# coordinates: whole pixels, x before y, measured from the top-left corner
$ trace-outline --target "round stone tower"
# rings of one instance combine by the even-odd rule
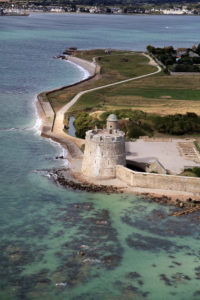
[[[115,172],[116,165],[125,165],[125,134],[117,129],[117,117],[114,115],[110,115],[107,120],[107,128],[103,130],[102,129],[92,130],[87,131],[86,134],[85,148],[83,162],[82,167],[82,171],[83,175],[90,177],[105,178],[115,178],[116,174],[116,170]]]

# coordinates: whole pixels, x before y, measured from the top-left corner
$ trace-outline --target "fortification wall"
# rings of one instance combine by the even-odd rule
[[[45,134],[50,131],[52,131],[53,126],[55,118],[55,113],[52,107],[48,101],[44,101],[46,100],[46,94],[44,93],[42,93],[38,95],[38,101],[36,107],[37,105],[38,112],[40,116],[42,119],[42,126],[41,131],[42,135],[43,133]]]
[[[130,186],[144,188],[154,189],[171,190],[177,192],[177,191],[184,192],[195,195],[200,195],[200,178],[190,177],[178,176],[170,175],[156,174],[136,172],[129,169],[125,167],[118,165],[116,167],[116,177],[121,180],[129,184]]]
[[[94,131],[87,131],[86,138],[85,149],[84,153],[84,157],[82,165],[82,173],[87,176],[91,177],[106,178],[112,178],[116,177],[116,165],[120,164],[121,165],[125,165],[125,143],[124,132],[117,135],[111,134],[110,135],[98,134]]]

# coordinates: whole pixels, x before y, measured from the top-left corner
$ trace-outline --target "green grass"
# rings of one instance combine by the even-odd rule
[[[134,88],[128,88],[124,85],[120,85],[85,94],[79,100],[72,108],[71,110],[84,110],[84,109],[88,110],[94,108],[98,109],[99,108],[105,108],[110,105],[113,106],[131,106],[131,102],[130,98],[124,99],[128,96],[132,96],[131,97],[135,96],[144,98],[149,99],[159,99],[160,103],[166,101],[165,95],[172,98],[167,99],[167,105],[169,105],[169,102],[174,100],[187,100],[187,101],[192,99],[196,101],[200,101],[200,90],[186,90],[176,89],[170,90],[162,87],[158,88],[138,88],[132,87]],[[118,98],[121,96],[121,99]],[[148,108],[148,105],[145,106]]]
[[[173,99],[180,100],[195,100],[200,101],[200,90],[190,90],[172,89],[156,87],[148,88],[126,88],[120,87],[113,90],[107,90],[107,94],[110,94],[112,91],[112,95],[115,96],[123,95],[126,96],[140,96],[146,98],[159,98],[167,96],[169,96]]]
[[[123,54],[116,55],[116,54],[112,56],[107,56],[101,57],[101,60],[97,60],[98,64],[102,67],[102,73],[108,73],[112,72],[113,76],[115,74],[119,76],[120,74],[121,79],[125,79],[151,72],[156,69],[146,63],[148,63],[148,58],[135,54],[127,54],[121,55]]]
[[[143,110],[151,113],[170,114],[191,112],[195,112],[200,115],[200,106],[198,102],[200,101],[200,93],[199,84],[200,80],[198,76],[168,76],[161,74],[157,74],[154,76],[146,77],[146,78],[115,86],[96,91],[83,95],[75,105],[71,109],[71,111],[86,110],[109,110],[117,108],[126,108]]]
[[[106,54],[104,49],[95,49],[91,50],[80,50],[75,53],[75,56],[89,61],[92,61],[94,57],[97,58],[100,56],[104,56],[106,57],[111,56],[113,57],[115,55],[120,55],[136,53],[136,52],[127,51],[121,50],[113,50],[112,49],[111,54]]]
[[[105,55],[104,50],[89,50],[85,51],[77,52],[77,56],[86,59],[90,59],[95,56],[98,64],[101,66],[101,73],[98,80],[92,80],[70,88],[66,88],[48,94],[48,100],[56,111],[71,100],[75,94],[83,90],[90,89],[100,86],[119,81],[146,74],[156,71],[156,67],[152,66],[148,64],[149,60],[148,58],[139,53],[134,52],[114,51],[110,54]]]
[[[86,111],[91,111],[94,107],[96,111],[97,110],[103,107],[104,107],[104,97],[102,93],[98,92],[91,92],[93,93],[88,93],[82,96],[69,110],[69,112]]]

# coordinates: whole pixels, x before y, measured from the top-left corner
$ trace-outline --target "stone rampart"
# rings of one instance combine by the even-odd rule
[[[44,134],[50,131],[52,131],[55,118],[55,113],[51,105],[48,101],[44,101],[46,100],[46,96],[45,92],[40,94],[39,94],[37,98],[38,98],[37,108],[39,114],[42,119],[42,126],[41,133],[45,133]]]
[[[175,192],[179,191],[180,192],[185,192],[194,195],[200,195],[200,178],[170,175],[156,174],[137,172],[131,170],[125,167],[118,165],[116,167],[116,177],[121,180],[134,187],[153,189],[166,190],[171,190]]]

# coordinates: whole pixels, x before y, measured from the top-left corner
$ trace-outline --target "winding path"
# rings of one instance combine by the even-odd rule
[[[80,92],[68,103],[61,108],[56,114],[56,116],[53,129],[53,134],[61,135],[63,137],[67,137],[67,134],[63,132],[63,125],[64,115],[78,100],[81,96],[87,93],[106,88],[136,80],[154,75],[158,73],[162,70],[160,66],[148,55],[144,53],[142,54],[150,59],[149,64],[157,67],[157,71],[147,74],[131,78],[116,82],[98,87],[86,90]],[[75,138],[74,138],[74,139],[78,140]]]

